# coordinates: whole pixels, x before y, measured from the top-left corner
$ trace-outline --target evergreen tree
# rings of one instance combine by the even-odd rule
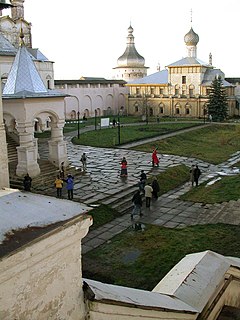
[[[215,121],[224,121],[226,118],[228,114],[228,107],[226,90],[223,86],[223,82],[220,76],[219,77],[215,77],[215,78],[212,83],[209,96],[208,105],[207,110],[208,108],[208,114],[212,116],[212,120]]]

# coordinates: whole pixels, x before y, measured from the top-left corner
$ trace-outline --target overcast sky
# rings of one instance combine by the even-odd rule
[[[25,10],[25,19],[32,23],[32,37],[33,47],[38,48],[49,60],[54,61],[55,79],[77,79],[83,76],[112,78],[113,74],[112,68],[117,66],[117,59],[124,53],[126,46],[126,39],[130,22],[134,30],[135,44],[137,50],[145,59],[145,65],[149,67],[148,74],[156,72],[156,68],[159,62],[161,68],[186,56],[186,49],[183,36],[190,30],[191,25],[200,38],[197,48],[197,57],[203,61],[208,63],[210,51],[213,58],[213,65],[223,71],[226,77],[240,77],[239,48],[239,24],[240,0],[230,0],[226,1],[208,0],[195,1],[191,0],[150,0],[146,1],[132,0],[122,0],[118,1],[108,0],[25,0],[24,6]],[[191,21],[191,9],[192,11],[192,24]]]

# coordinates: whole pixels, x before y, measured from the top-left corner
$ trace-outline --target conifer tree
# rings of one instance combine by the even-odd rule
[[[215,78],[212,83],[209,96],[208,105],[207,110],[208,108],[208,114],[212,116],[212,120],[215,121],[224,121],[226,118],[228,114],[228,107],[226,90],[223,86],[223,82],[220,76],[219,77],[215,77]]]

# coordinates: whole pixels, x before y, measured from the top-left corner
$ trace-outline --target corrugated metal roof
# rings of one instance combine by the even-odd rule
[[[200,59],[193,57],[186,57],[179,60],[177,61],[167,66],[167,67],[188,66],[200,66],[198,65],[209,67],[213,67],[209,64],[200,60]]]
[[[223,86],[228,87],[233,87],[234,85],[225,80],[225,74],[219,69],[209,69],[205,72],[204,77],[202,83],[203,86],[211,86],[212,82],[215,78],[220,76],[221,77]]]
[[[155,292],[151,292],[127,287],[113,285],[107,284],[92,280],[88,279],[83,279],[90,287],[93,292],[95,296],[94,300],[99,301],[114,301],[115,304],[127,304],[136,306],[152,308],[169,310],[176,311],[181,311],[186,312],[197,313],[197,310],[176,298]]]
[[[24,45],[19,48],[17,54],[14,61],[11,69],[6,83],[4,87],[3,94],[13,95],[25,90],[31,92],[37,93],[48,92],[34,64],[32,59],[25,46]]]
[[[24,44],[19,48],[12,66],[6,83],[3,89],[3,98],[13,98],[40,97],[65,96],[65,95],[56,91],[51,90],[47,90],[34,63],[30,54]]]
[[[15,56],[17,52],[17,49],[3,36],[0,32],[0,55],[6,55]]]
[[[148,76],[128,82],[127,85],[136,84],[167,84],[168,82],[168,71],[166,68],[165,70],[159,71]]]
[[[27,48],[28,51],[31,55],[33,59],[34,60],[43,61],[47,62],[45,61],[49,61],[47,57],[43,55],[41,51],[37,48]]]

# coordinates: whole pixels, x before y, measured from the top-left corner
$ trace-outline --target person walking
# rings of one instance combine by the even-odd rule
[[[139,190],[137,190],[137,192],[133,195],[132,200],[132,201],[134,205],[133,212],[132,210],[131,216],[131,220],[133,220],[134,215],[140,214],[138,215],[141,216],[142,216],[141,208],[142,206],[142,198]]]
[[[121,167],[121,171],[120,176],[123,177],[127,177],[128,173],[127,175],[127,161],[125,157],[123,157],[120,163]]]
[[[66,186],[68,194],[68,199],[71,200],[73,199],[73,195],[74,181],[74,177],[70,174],[68,174],[67,179],[63,180],[68,184]]]
[[[87,157],[85,153],[83,153],[80,160],[82,162],[83,170],[84,171],[88,170],[87,169]]]
[[[63,181],[60,177],[59,174],[55,180],[55,186],[57,193],[57,198],[62,198],[62,193]]]
[[[145,174],[144,170],[141,170],[140,179],[139,186],[140,192],[144,193],[144,189],[147,179],[146,172]]]
[[[196,185],[197,187],[198,185],[198,181],[201,174],[201,172],[197,164],[196,166],[193,173],[194,177],[194,181]]]
[[[158,199],[158,193],[160,190],[159,184],[156,177],[155,177],[152,182],[152,186],[151,184],[153,190],[152,193],[152,195],[154,199]]]
[[[63,179],[64,179],[65,174],[65,170],[64,163],[63,161],[60,165],[59,172],[60,178]]]
[[[144,189],[145,191],[146,207],[146,208],[150,208],[150,206],[152,195],[153,189],[150,183],[147,185],[146,185]]]
[[[23,184],[25,192],[26,191],[31,191],[32,182],[32,178],[30,177],[28,173],[27,173],[23,180]]]
[[[159,166],[159,160],[157,154],[157,149],[155,149],[157,148],[153,149],[152,156],[152,165],[154,168],[155,165]]]
[[[190,182],[193,187],[194,183],[194,175],[195,165],[192,165],[190,171],[189,170],[190,174]]]

